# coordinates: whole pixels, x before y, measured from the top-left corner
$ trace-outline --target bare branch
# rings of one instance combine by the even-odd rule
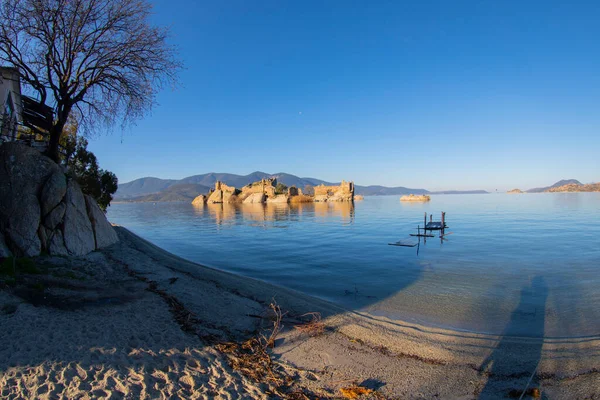
[[[182,65],[177,59],[176,49],[168,43],[168,30],[152,26],[149,22],[151,7],[147,0],[4,0],[0,8],[0,61],[18,69],[24,84],[30,91],[37,92],[42,103],[52,106],[56,115],[51,136],[51,147],[53,142],[53,135],[59,138],[71,110],[76,109],[81,129],[87,134],[104,129],[120,120],[125,124],[133,121],[148,112],[155,102],[156,95],[167,83],[175,84]]]

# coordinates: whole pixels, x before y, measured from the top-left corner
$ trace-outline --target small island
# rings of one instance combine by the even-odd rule
[[[506,192],[509,194],[520,194],[524,193],[523,191],[517,188],[515,189],[513,189],[509,191]]]
[[[204,204],[239,203],[247,204],[262,203],[278,203],[282,204],[295,203],[318,202],[353,202],[355,198],[354,191],[354,183],[343,181],[338,186],[326,186],[323,184],[314,187],[314,196],[303,194],[301,189],[294,186],[288,187],[280,183],[278,184],[276,178],[269,178],[246,185],[241,190],[227,185],[221,181],[217,181],[214,188],[206,195],[201,194],[192,200],[192,204],[196,206],[203,206]]]
[[[400,201],[413,202],[427,202],[431,200],[430,196],[428,195],[420,195],[408,194],[410,195],[405,195],[400,198]]]

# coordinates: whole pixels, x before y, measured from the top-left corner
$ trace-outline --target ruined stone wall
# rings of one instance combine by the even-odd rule
[[[261,193],[267,196],[267,197],[271,197],[275,196],[275,187],[277,184],[277,180],[274,178],[270,178],[268,179],[262,179],[261,181],[255,182],[246,186],[242,187],[242,194],[244,197],[253,194],[257,193]]]
[[[350,182],[342,181],[339,186],[326,186],[322,184],[318,186],[315,186],[315,196],[332,196],[337,193],[342,194],[354,194],[354,182]]]
[[[221,190],[227,192],[235,193],[237,188],[229,186],[224,183],[220,181],[217,181],[215,184],[215,190]]]
[[[330,186],[320,185],[314,187],[314,192],[316,201],[352,201],[354,197],[354,183],[350,182],[342,181],[339,186]]]

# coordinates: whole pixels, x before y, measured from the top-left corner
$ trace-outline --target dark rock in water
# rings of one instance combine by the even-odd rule
[[[119,241],[116,233],[100,209],[92,198],[86,199],[77,183],[65,175],[61,167],[35,149],[19,143],[5,143],[0,146],[0,258],[13,254],[19,256],[37,256],[42,249],[53,255],[82,255]]]

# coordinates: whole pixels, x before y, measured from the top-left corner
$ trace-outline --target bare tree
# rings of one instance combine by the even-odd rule
[[[182,65],[178,60],[175,48],[167,43],[168,29],[153,26],[148,22],[152,6],[145,0],[3,0],[0,12],[0,62],[18,69],[25,88],[34,93],[41,103],[52,107],[55,114],[49,133],[49,155],[57,162],[59,141],[70,114],[75,113],[80,129],[87,133],[111,126],[119,120],[124,123],[132,121],[148,112],[154,104],[157,92],[167,84],[175,84]]]

